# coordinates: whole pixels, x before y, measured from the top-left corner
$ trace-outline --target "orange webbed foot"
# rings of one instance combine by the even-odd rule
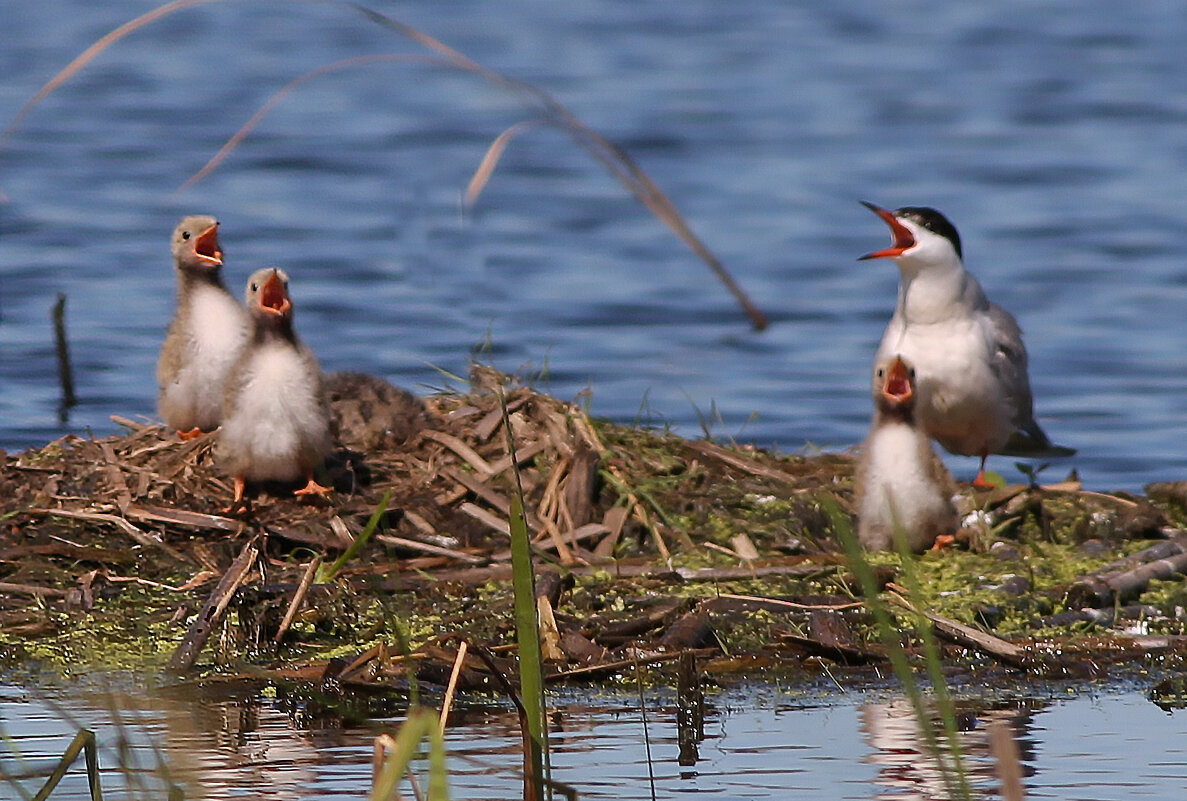
[[[955,536],[948,534],[944,534],[936,537],[936,538],[931,548],[934,551],[940,551],[955,544],[956,540]]]
[[[980,471],[970,484],[976,489],[991,490],[995,488],[995,484],[985,479],[983,471]]]
[[[311,475],[304,487],[294,491],[295,496],[317,495],[323,497],[333,492],[333,488],[319,485]]]
[[[205,432],[198,428],[197,426],[187,431],[178,430],[178,436],[182,442],[187,442],[202,436]]]

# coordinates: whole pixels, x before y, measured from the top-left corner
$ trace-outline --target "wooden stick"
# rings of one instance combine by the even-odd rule
[[[28,511],[57,516],[97,522],[109,523],[115,525],[142,546],[158,548],[176,560],[192,564],[193,560],[165,543],[141,530],[124,518],[116,515],[61,509],[41,508]]]
[[[1067,605],[1072,608],[1102,608],[1125,602],[1140,595],[1153,579],[1167,579],[1187,571],[1187,538],[1178,537],[1173,540],[1158,543],[1126,558],[1107,565],[1099,571],[1082,576],[1073,583],[1067,592]]]
[[[888,591],[888,597],[897,605],[913,613],[921,615],[933,623],[937,635],[961,645],[972,648],[1013,666],[1026,669],[1035,667],[1034,660],[1028,659],[1026,649],[983,631],[935,614],[918,609],[898,593]]]
[[[459,676],[463,666],[468,647],[468,643],[463,639],[459,645],[451,674],[447,686],[439,721],[439,728],[443,737],[448,717],[451,709]]]
[[[192,666],[200,652],[239,586],[247,579],[258,556],[259,550],[254,539],[249,541],[225,573],[166,666],[166,671],[174,673],[184,672]]]
[[[34,585],[0,582],[0,592],[34,595],[44,597],[66,597],[69,593],[65,590]]]
[[[127,510],[127,517],[141,521],[167,523],[183,527],[233,532],[237,533],[243,530],[246,525],[242,520],[187,510],[150,506],[133,503]]]
[[[379,542],[397,547],[413,550],[437,556],[444,556],[475,565],[485,564],[488,560],[485,556],[478,556],[461,551],[446,548],[428,543],[396,536],[384,535],[375,535],[374,539]]]
[[[68,416],[67,410],[77,404],[72,373],[72,369],[66,332],[65,315],[66,294],[59,292],[51,315],[54,329],[59,379],[62,392],[62,400],[59,409],[59,417],[64,423]]]
[[[551,444],[549,437],[543,437],[542,439],[522,447],[516,447],[516,462],[521,465],[536,455],[548,449]],[[498,475],[510,468],[512,464],[512,457],[508,455],[497,460],[490,465],[493,474]]]
[[[435,441],[443,445],[460,457],[469,464],[480,474],[485,478],[490,476],[495,472],[485,459],[458,438],[445,432],[429,429],[422,432],[422,436]]]
[[[465,514],[475,519],[493,529],[509,537],[510,535],[510,527],[508,523],[500,518],[475,504],[467,502],[460,505],[458,509]]]
[[[305,570],[284,617],[273,640],[274,644],[279,644],[289,629],[307,594],[308,590],[312,583],[317,570],[323,562],[323,557],[319,555],[311,561]]]
[[[716,458],[729,465],[756,476],[774,479],[789,484],[795,485],[799,483],[795,477],[783,471],[767,466],[755,460],[730,451],[709,441],[689,441],[688,446],[692,449],[706,455]]]

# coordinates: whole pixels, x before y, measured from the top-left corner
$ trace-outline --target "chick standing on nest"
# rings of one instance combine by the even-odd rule
[[[330,489],[316,484],[313,473],[332,449],[329,412],[324,396],[320,369],[314,353],[299,340],[293,328],[293,312],[286,273],[277,268],[267,268],[254,272],[247,284],[246,303],[252,327],[246,347],[227,379],[223,419],[217,450],[217,460],[234,479],[234,509],[242,500],[247,482],[273,481],[282,482],[307,481],[295,494],[328,494]]]
[[[217,427],[221,423],[223,394],[226,380],[246,341],[248,330],[248,318],[242,307],[224,285],[220,274],[223,258],[217,235],[218,221],[211,216],[187,216],[177,226],[172,237],[172,252],[178,277],[177,307],[160,354],[157,371],[159,387],[159,412],[167,425],[178,430],[182,439],[190,439]]]
[[[876,366],[873,385],[875,411],[871,429],[864,443],[856,474],[856,491],[859,522],[858,539],[868,550],[892,550],[895,546],[894,531],[901,531],[912,551],[924,551],[941,536],[952,535],[959,519],[951,500],[954,489],[953,478],[933,450],[930,440],[915,417],[916,393],[914,370],[898,355]]]

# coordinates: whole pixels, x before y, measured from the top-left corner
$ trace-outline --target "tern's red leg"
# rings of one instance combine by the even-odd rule
[[[992,489],[996,486],[992,483],[987,481],[984,476],[985,470],[985,463],[987,459],[988,453],[983,453],[981,456],[980,467],[977,475],[972,482],[972,486],[979,489]]]
[[[247,508],[247,503],[244,498],[246,484],[245,477],[236,475],[233,480],[234,495],[232,503],[221,512],[224,514],[230,514],[235,512],[242,508]]]

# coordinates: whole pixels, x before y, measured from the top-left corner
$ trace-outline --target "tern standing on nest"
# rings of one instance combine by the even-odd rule
[[[188,216],[179,223],[172,236],[172,252],[178,277],[177,307],[159,357],[157,372],[159,387],[158,410],[167,425],[178,430],[182,439],[190,439],[218,427],[221,421],[224,387],[229,373],[243,349],[248,334],[248,318],[243,308],[224,285],[221,276],[223,256],[217,236],[218,220],[209,216]]]
[[[868,550],[893,550],[895,531],[901,532],[911,550],[921,551],[937,543],[937,538],[950,538],[957,526],[958,517],[951,499],[955,488],[951,475],[935,453],[930,439],[915,419],[916,397],[914,369],[896,354],[890,362],[880,362],[874,371],[873,390],[875,410],[871,429],[863,445],[855,477],[858,514],[858,540]]]
[[[900,278],[897,304],[874,360],[878,366],[900,353],[917,371],[917,419],[927,433],[952,454],[980,456],[980,468],[973,485],[985,487],[984,465],[989,453],[1035,458],[1072,456],[1076,451],[1053,444],[1034,419],[1027,355],[1019,325],[1008,312],[988,300],[976,279],[964,269],[959,235],[953,225],[934,208],[905,207],[892,212],[866,203],[892,229],[892,247],[865,255],[861,259],[890,258],[899,266]]]
[[[247,481],[306,482],[296,495],[325,494],[331,490],[316,483],[313,473],[331,450],[330,417],[323,391],[320,367],[312,351],[299,340],[293,328],[293,308],[288,292],[288,276],[278,268],[266,268],[255,272],[248,281],[245,301],[252,325],[248,343],[227,380],[223,418],[216,458],[234,479],[234,508],[242,502]]]

